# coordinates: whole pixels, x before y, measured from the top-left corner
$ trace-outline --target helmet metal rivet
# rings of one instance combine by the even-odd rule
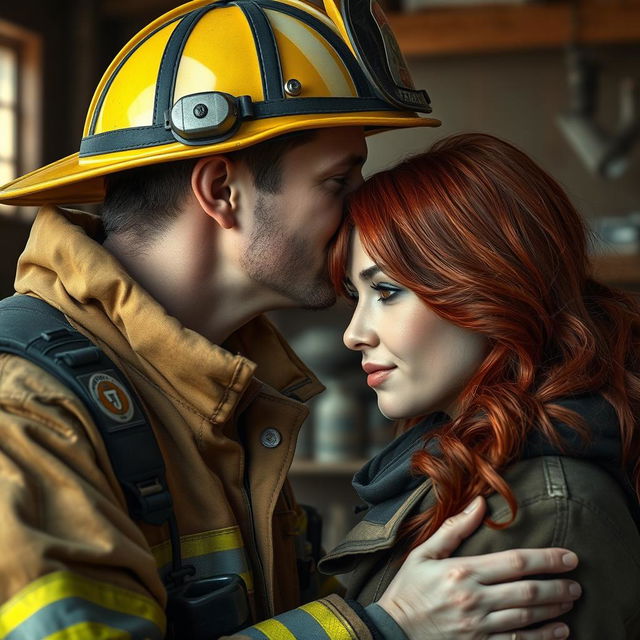
[[[201,104],[198,104],[194,107],[193,112],[194,116],[198,118],[202,118],[206,117],[208,113],[208,109],[206,105],[199,103]]]
[[[286,93],[291,96],[298,96],[302,91],[302,85],[300,81],[296,79],[289,79],[286,83],[284,89]]]

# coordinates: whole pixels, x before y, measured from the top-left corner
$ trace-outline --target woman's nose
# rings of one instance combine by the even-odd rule
[[[376,338],[375,333],[369,323],[368,324],[362,314],[357,309],[353,316],[343,335],[343,341],[346,347],[352,350],[359,351],[367,347],[375,346]]]

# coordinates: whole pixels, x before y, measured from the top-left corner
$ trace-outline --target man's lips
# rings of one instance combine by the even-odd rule
[[[367,363],[362,365],[363,370],[367,373],[367,384],[373,388],[380,385],[390,374],[396,367],[392,366],[380,365],[372,363]]]

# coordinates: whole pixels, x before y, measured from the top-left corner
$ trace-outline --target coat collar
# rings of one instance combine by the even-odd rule
[[[210,342],[199,334],[185,327],[132,279],[115,257],[102,247],[103,232],[100,219],[94,215],[47,206],[39,211],[26,247],[18,263],[15,287],[17,292],[42,298],[63,312],[77,328],[160,387],[164,393],[179,397],[201,415],[213,423],[225,423],[237,408],[246,390],[255,384],[254,375],[267,385],[304,401],[321,391],[323,387],[311,372],[296,356],[272,324],[263,316],[254,319],[230,337],[224,348]]]
[[[431,480],[411,474],[411,460],[413,453],[424,446],[423,437],[428,431],[436,428],[448,419],[445,413],[434,413],[395,439],[353,476],[353,485],[360,498],[366,501],[369,507],[362,519],[349,533],[343,541],[320,561],[319,568],[325,573],[344,573],[355,567],[358,556],[390,548],[395,544],[400,526],[411,510],[428,496],[432,486]]]
[[[353,570],[361,557],[375,552],[392,548],[396,542],[400,526],[412,509],[429,497],[432,486],[431,480],[427,479],[420,482],[415,488],[401,494],[394,500],[386,503],[389,511],[387,519],[383,521],[377,518],[371,520],[369,511],[365,516],[347,535],[341,543],[319,561],[318,566],[321,572],[329,575],[346,573]],[[376,515],[382,515],[379,510]]]

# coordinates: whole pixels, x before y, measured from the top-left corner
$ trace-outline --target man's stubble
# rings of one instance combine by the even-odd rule
[[[301,229],[297,235],[286,230],[280,219],[286,212],[278,211],[276,204],[266,194],[258,194],[254,212],[254,224],[245,253],[242,257],[241,264],[251,279],[265,285],[296,303],[299,307],[307,309],[322,309],[332,306],[336,300],[336,295],[329,279],[326,257],[320,269],[309,264],[309,256],[314,256],[312,240]]]

